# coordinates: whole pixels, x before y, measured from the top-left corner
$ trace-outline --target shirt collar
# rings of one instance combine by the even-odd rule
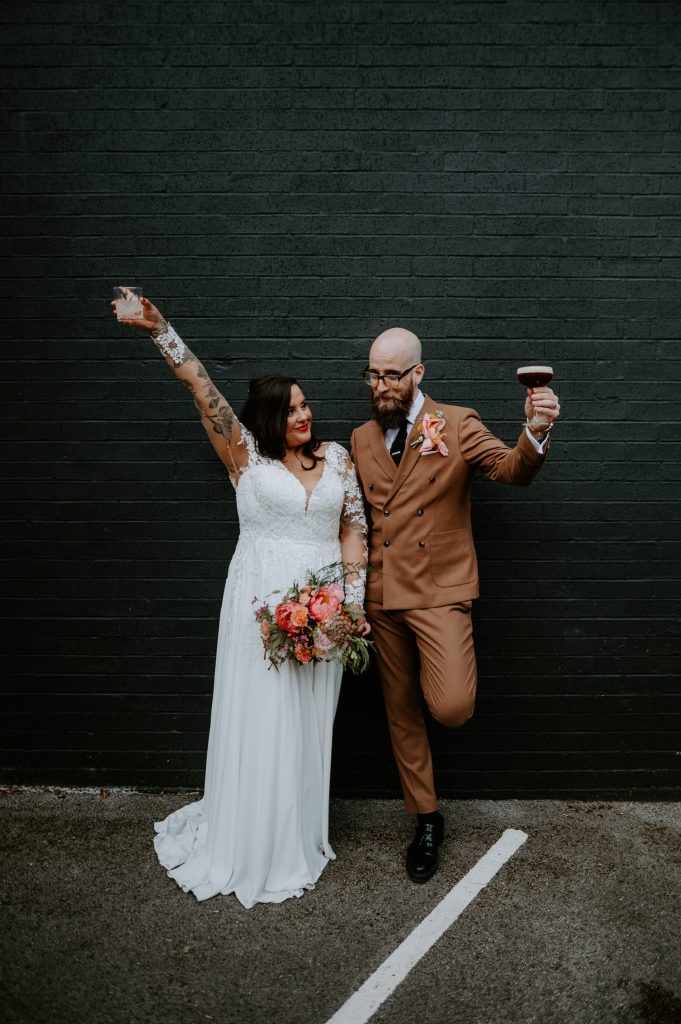
[[[413,425],[425,401],[425,395],[418,388],[415,397],[410,407],[407,417],[407,423]]]

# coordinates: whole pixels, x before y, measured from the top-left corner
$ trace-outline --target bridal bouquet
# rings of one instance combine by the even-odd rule
[[[354,632],[355,623],[365,615],[361,606],[345,601],[344,563],[335,563],[314,573],[308,573],[302,586],[295,581],[272,610],[265,601],[256,609],[255,618],[259,624],[265,655],[277,670],[282,663],[292,660],[304,665],[315,661],[338,661],[355,675],[363,673],[369,667],[369,652],[372,642]]]

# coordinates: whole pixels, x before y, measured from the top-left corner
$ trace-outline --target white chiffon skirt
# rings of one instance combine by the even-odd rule
[[[265,662],[252,597],[265,597],[270,590],[277,559],[282,563],[275,575],[286,588],[298,572],[301,579],[304,558],[297,567],[290,550],[282,557],[281,545],[273,546],[270,558],[260,544],[254,564],[264,567],[259,579],[246,545],[240,542],[229,570],[220,616],[211,718],[203,798],[183,806],[155,824],[154,846],[160,863],[181,888],[201,901],[216,895],[233,893],[246,909],[260,902],[278,903],[312,888],[329,860],[335,858],[328,836],[329,788],[333,725],[343,672],[337,662],[302,666],[287,662],[278,672]],[[329,551],[319,551],[318,564],[329,561]],[[304,551],[308,569],[310,551]]]

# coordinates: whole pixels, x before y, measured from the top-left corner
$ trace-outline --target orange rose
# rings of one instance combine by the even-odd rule
[[[305,607],[297,602],[290,601],[278,605],[275,611],[275,615],[277,623],[280,627],[290,635],[296,635],[307,623],[307,611]]]
[[[296,644],[295,649],[295,656],[298,661],[303,664],[306,664],[312,661],[313,656],[313,652],[310,648],[303,644]]]
[[[290,614],[290,621],[292,625],[298,629],[301,629],[307,625],[308,619],[308,612],[304,605],[297,603],[293,603],[293,607]]]

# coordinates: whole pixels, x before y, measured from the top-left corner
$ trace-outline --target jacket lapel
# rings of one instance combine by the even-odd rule
[[[375,460],[391,481],[395,478],[398,468],[395,464],[386,447],[384,435],[383,431],[377,422],[370,420],[370,447]]]
[[[406,447],[399,465],[396,469],[392,485],[385,501],[390,501],[394,494],[405,482],[415,467],[421,457],[420,446],[413,448],[411,444],[419,435],[418,427],[425,413],[435,413],[436,403],[426,394],[423,406],[417,416],[416,420],[408,437]],[[381,437],[384,449],[391,463],[392,459],[385,448],[385,443]]]

